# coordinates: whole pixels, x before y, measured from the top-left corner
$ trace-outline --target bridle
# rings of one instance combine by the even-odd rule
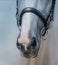
[[[46,19],[45,17],[44,19],[44,17],[40,11],[36,9],[31,7],[27,7],[22,10],[20,14],[20,18],[19,20],[19,15],[18,11],[19,13],[18,6],[18,0],[17,1],[17,14],[16,12],[17,23],[18,27],[21,26],[22,22],[22,18],[24,14],[28,12],[32,13],[36,15],[41,19],[44,24],[44,28],[43,26],[42,30],[43,28],[42,32],[43,32],[42,36],[44,36],[45,35],[47,30],[48,30],[50,22],[54,19],[53,14],[54,16],[54,12],[55,2],[57,0],[53,0],[52,3],[51,10],[50,8],[49,14]]]

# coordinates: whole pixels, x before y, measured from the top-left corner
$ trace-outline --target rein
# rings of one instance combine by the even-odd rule
[[[46,19],[45,17],[44,19],[44,17],[40,11],[36,9],[31,7],[27,7],[22,10],[20,14],[20,20],[19,17],[19,13],[18,4],[18,0],[17,1],[17,14],[16,12],[17,23],[18,27],[21,26],[22,22],[22,18],[24,14],[28,12],[32,13],[36,15],[41,19],[44,24],[44,27],[42,32],[43,32],[42,36],[44,36],[45,35],[47,30],[48,30],[50,22],[52,21],[54,17],[53,18],[54,13],[55,1],[57,0],[53,0],[52,3],[51,10],[50,8],[49,14]]]

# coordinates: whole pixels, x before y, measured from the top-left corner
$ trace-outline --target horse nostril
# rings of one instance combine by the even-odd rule
[[[20,43],[17,42],[17,48],[21,50],[25,49],[24,48],[24,46]]]
[[[36,41],[35,37],[33,37],[31,43],[31,47],[34,48],[36,47]]]

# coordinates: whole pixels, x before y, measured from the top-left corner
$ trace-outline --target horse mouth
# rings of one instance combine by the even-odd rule
[[[38,51],[30,53],[27,52],[21,54],[26,58],[33,58],[37,57],[38,53]]]
[[[28,54],[24,54],[22,55],[26,58],[33,58],[37,57],[37,54],[33,55],[30,54],[26,55]]]

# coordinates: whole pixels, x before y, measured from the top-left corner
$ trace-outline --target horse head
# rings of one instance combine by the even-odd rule
[[[44,36],[46,32],[46,31],[48,28],[48,26],[47,21],[50,21],[48,23],[50,23],[51,19],[52,21],[53,17],[52,15],[53,15],[54,8],[53,3],[55,3],[55,1],[51,0],[43,0],[43,2],[40,0],[35,1],[35,0],[34,1],[32,0],[27,2],[27,0],[23,1],[19,0],[20,1],[17,0],[17,7],[18,5],[17,10],[17,20],[18,26],[20,29],[20,33],[17,39],[17,48],[20,49],[20,50],[24,56],[29,58],[32,57],[36,57],[38,53],[40,46],[41,38],[42,34]],[[24,2],[24,6],[22,5]],[[20,12],[20,16],[19,14]],[[52,19],[50,18],[52,17]]]

